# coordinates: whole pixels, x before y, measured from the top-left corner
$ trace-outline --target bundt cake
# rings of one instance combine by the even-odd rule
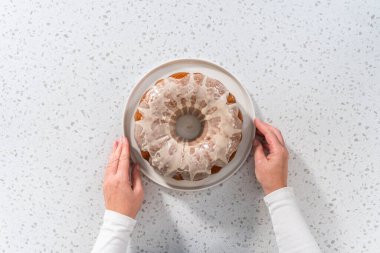
[[[220,171],[225,165],[233,159],[242,137],[242,125],[243,119],[234,96],[228,91],[222,83],[201,73],[195,73],[179,72],[158,81],[144,93],[134,114],[135,126],[134,136],[142,155],[159,174],[167,177],[171,177],[177,180],[188,180],[193,181],[200,180]]]

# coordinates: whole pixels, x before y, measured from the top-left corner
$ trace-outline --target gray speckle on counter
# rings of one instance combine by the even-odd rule
[[[290,150],[289,184],[293,186],[307,221],[323,252],[377,252],[380,247],[380,134],[380,1],[240,1],[233,3],[229,1],[137,1],[101,0],[95,1],[1,1],[0,9],[0,252],[89,252],[96,238],[103,214],[102,180],[103,172],[113,139],[122,133],[121,118],[128,93],[140,76],[153,66],[172,58],[204,58],[220,64],[235,74],[248,89],[255,101],[259,116],[282,129]],[[146,198],[130,243],[130,252],[277,252],[276,243],[267,210],[262,200],[263,194],[253,175],[251,157],[246,165],[224,184],[202,192],[182,193],[164,189],[145,179]]]

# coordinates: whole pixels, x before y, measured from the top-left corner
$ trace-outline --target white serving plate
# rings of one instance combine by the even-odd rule
[[[236,77],[223,68],[213,63],[204,60],[196,59],[178,59],[167,62],[156,67],[143,76],[131,91],[128,98],[124,113],[123,122],[124,132],[125,136],[129,139],[131,148],[131,157],[134,162],[138,162],[143,173],[154,182],[166,188],[184,191],[193,191],[206,189],[219,184],[231,177],[243,164],[251,151],[252,142],[255,132],[255,128],[252,121],[255,117],[255,113],[253,103],[248,92]],[[225,86],[235,97],[243,117],[242,139],[234,158],[219,172],[199,181],[193,181],[177,180],[159,175],[141,155],[137,144],[134,137],[134,115],[140,99],[144,92],[154,84],[157,80],[167,77],[176,72],[199,72],[216,79],[223,83]]]

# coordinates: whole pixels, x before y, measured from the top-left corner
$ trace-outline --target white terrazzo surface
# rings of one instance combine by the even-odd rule
[[[380,1],[236,1],[131,1],[109,0],[87,1],[5,1],[0,4],[0,252],[89,252],[97,235],[104,209],[101,188],[103,171],[113,139],[122,134],[121,117],[128,93],[138,78],[150,68],[168,59],[189,57],[208,59],[224,66],[237,76],[249,90],[262,117],[280,128],[285,136],[291,153],[289,183],[294,187],[307,221],[323,252],[380,252],[380,70]],[[239,172],[223,185],[202,192],[192,193],[171,192],[145,179],[146,198],[131,241],[130,252],[277,252],[276,244],[268,213],[262,200],[262,192],[254,178],[250,159]]]

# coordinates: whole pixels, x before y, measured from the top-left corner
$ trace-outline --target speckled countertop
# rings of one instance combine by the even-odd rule
[[[291,150],[289,184],[294,187],[300,204],[313,233],[324,252],[379,252],[380,246],[380,70],[380,1],[236,1],[170,1],[160,4],[156,1],[135,1],[101,0],[95,1],[2,1],[0,7],[0,252],[89,252],[98,233],[104,210],[101,185],[103,172],[113,139],[122,133],[121,118],[129,91],[140,76],[152,67],[169,59],[190,57],[207,59],[222,65],[238,77],[251,93],[260,116],[281,129]],[[130,252],[276,252],[276,243],[267,210],[262,200],[263,194],[253,175],[250,158],[246,165],[224,184],[202,192],[182,193],[164,189],[145,179],[146,198],[131,240]]]

